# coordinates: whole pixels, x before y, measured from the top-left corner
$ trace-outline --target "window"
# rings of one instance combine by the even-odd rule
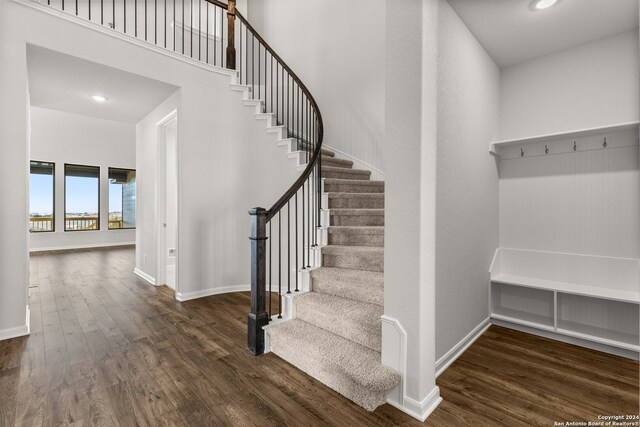
[[[31,232],[51,232],[55,231],[54,209],[55,191],[55,167],[53,163],[35,161],[31,161],[30,168],[30,213],[29,218]]]
[[[109,229],[132,229],[136,227],[136,170],[109,168]]]
[[[100,190],[99,185],[100,167],[65,164],[65,231],[79,231],[100,230],[100,224],[99,215],[100,207]]]

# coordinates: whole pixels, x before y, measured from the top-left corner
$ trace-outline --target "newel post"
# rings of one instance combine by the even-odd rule
[[[235,38],[235,25],[236,11],[235,13],[236,0],[228,0],[228,45],[226,49],[227,68],[235,70],[236,68],[236,61]]]
[[[263,353],[265,348],[264,333],[263,327],[268,324],[268,314],[266,310],[266,223],[267,211],[262,208],[255,208],[249,211],[251,218],[251,233],[250,237],[251,243],[251,310],[248,317],[248,347],[250,352],[254,355],[259,355]]]

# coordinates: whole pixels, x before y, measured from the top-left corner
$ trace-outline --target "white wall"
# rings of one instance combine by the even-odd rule
[[[385,69],[385,2],[381,0],[354,0],[346,2],[337,0],[249,0],[249,21],[303,81],[316,100],[322,113],[325,127],[325,138],[324,143],[384,171]]]
[[[130,39],[113,37],[110,30],[68,21],[31,7],[32,3],[4,2],[0,3],[0,115],[0,140],[2,145],[0,191],[3,203],[13,208],[0,210],[0,238],[0,331],[25,327],[28,276],[27,269],[28,145],[27,129],[28,115],[26,47],[29,43],[154,79],[180,87],[179,158],[179,215],[182,226],[179,231],[178,255],[182,264],[178,274],[185,293],[221,289],[249,283],[249,208],[256,206],[268,206],[287,189],[297,174],[292,163],[275,143],[275,135],[265,135],[264,122],[255,121],[252,111],[242,105],[240,93],[229,91],[229,75],[215,73],[193,62],[178,60],[138,44]],[[153,168],[138,164],[138,194],[153,194],[154,188],[141,178],[144,173],[153,176]],[[137,161],[154,160],[153,142],[158,139],[152,137],[148,150],[137,156]],[[149,264],[156,251],[144,242],[140,246],[145,252]],[[150,225],[140,222],[136,232],[144,234]],[[152,265],[137,265],[154,275]],[[139,205],[139,210],[149,208]]]
[[[501,70],[500,124],[499,139],[503,140],[597,127],[639,120],[639,53],[638,34],[636,30],[574,48]]]
[[[108,192],[108,167],[135,169],[135,125],[105,120],[41,108],[31,107],[31,159],[55,163],[56,180],[55,185],[55,232],[30,233],[30,250],[36,250],[99,246],[134,243],[136,230],[108,230],[109,197]],[[64,190],[64,163],[87,165],[100,167],[100,220],[101,230],[80,232],[64,232]]]
[[[638,169],[638,130],[625,131],[606,134],[610,147],[605,149],[503,159],[500,160],[500,247],[630,258],[640,258],[640,175]],[[559,142],[549,141],[549,147],[554,150],[558,143],[570,148],[572,140],[564,140]],[[578,146],[586,145],[586,137],[576,139]],[[602,137],[596,136],[597,143],[602,142]]]
[[[385,253],[384,268],[385,294],[382,336],[382,361],[399,370],[406,368],[406,375],[403,380],[404,396],[390,395],[391,402],[420,419],[424,419],[441,401],[435,379],[435,263],[437,111],[437,66],[433,58],[437,55],[438,31],[438,0],[387,0],[385,4],[387,36],[385,44],[385,160],[387,167],[385,194]],[[391,326],[397,321],[406,333],[406,354],[403,355],[402,333],[398,334],[399,328]],[[399,365],[388,363],[404,359]]]
[[[499,68],[463,23],[446,1],[441,0],[439,11],[438,93],[437,203],[436,230],[436,358],[442,357],[476,327],[488,317],[488,269],[498,242],[498,178],[495,161],[488,153],[488,144],[496,137],[499,115]]]

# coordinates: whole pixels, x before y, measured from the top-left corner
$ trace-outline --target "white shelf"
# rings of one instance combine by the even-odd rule
[[[525,287],[554,291],[564,293],[580,295],[625,302],[640,303],[640,294],[637,292],[633,292],[578,284],[540,279],[506,274],[498,274],[490,278],[492,282]]]
[[[489,153],[496,156],[501,156],[501,151],[510,147],[517,146],[521,146],[538,143],[546,143],[554,141],[562,141],[581,138],[632,130],[637,132],[640,125],[640,122],[636,121],[633,122],[623,123],[591,128],[582,129],[564,132],[525,137],[521,138],[497,141],[490,143]]]
[[[640,307],[640,261],[633,259],[535,251],[517,249],[499,248],[496,252],[490,270],[490,312],[493,319],[590,341],[608,346],[636,352],[640,351],[640,328],[637,323]]]
[[[599,336],[594,335],[575,331],[562,328],[557,328],[556,333],[598,343],[606,345],[624,349],[637,352],[640,352],[640,346],[632,344],[622,340],[614,339],[610,339]]]
[[[524,320],[520,318],[496,313],[492,313],[491,318],[512,323],[544,330],[550,331],[554,331],[554,327],[546,324],[533,321]]]

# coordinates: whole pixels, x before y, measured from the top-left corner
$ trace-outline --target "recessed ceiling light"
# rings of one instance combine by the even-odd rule
[[[535,9],[540,10],[548,8],[552,6],[557,3],[558,0],[537,0],[535,4]]]
[[[97,95],[92,95],[90,96],[95,102],[102,103],[107,101],[107,98],[101,95],[99,95],[95,94]]]

